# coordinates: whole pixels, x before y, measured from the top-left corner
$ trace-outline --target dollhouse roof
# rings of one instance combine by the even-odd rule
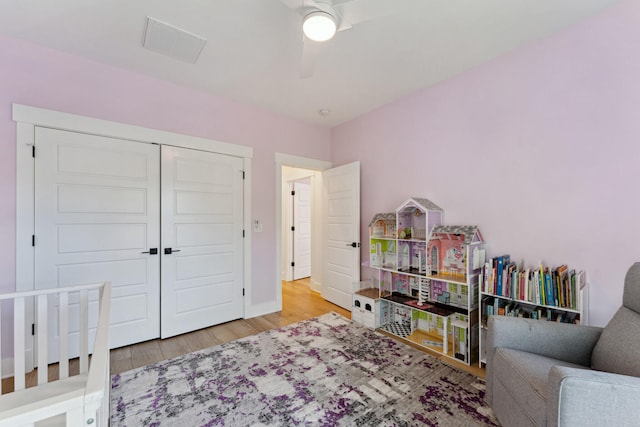
[[[438,234],[460,235],[464,235],[464,244],[467,245],[471,244],[473,242],[482,242],[483,238],[479,230],[478,226],[474,226],[446,225],[442,225],[436,226],[432,229],[432,237],[434,237]]]
[[[369,227],[373,227],[377,221],[381,220],[385,222],[387,224],[391,224],[395,225],[396,221],[396,214],[393,212],[389,212],[385,213],[379,213],[375,214],[373,218],[369,224]]]
[[[412,198],[407,199],[404,203],[403,201],[402,205],[397,209],[400,210],[409,205],[416,206],[426,212],[429,211],[442,211],[442,209],[437,205],[429,200],[425,198]]]

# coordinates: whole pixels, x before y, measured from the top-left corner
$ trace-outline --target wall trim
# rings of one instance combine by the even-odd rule
[[[239,157],[253,158],[253,148],[251,147],[182,134],[100,119],[17,104],[13,104],[13,121],[20,123],[28,123],[32,125],[70,131],[145,142],[162,144],[207,151]]]
[[[279,311],[281,311],[281,307],[279,310],[276,306],[277,305],[275,301],[268,302],[254,305],[249,305],[245,310],[245,319],[261,316]]]

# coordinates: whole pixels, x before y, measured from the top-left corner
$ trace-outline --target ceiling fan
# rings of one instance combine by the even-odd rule
[[[322,42],[331,39],[335,33],[349,29],[358,24],[384,15],[393,10],[392,1],[384,0],[279,0],[286,6],[302,18],[302,54],[300,72],[300,78],[308,78],[313,75],[316,61]],[[308,27],[314,27],[314,24],[318,25],[321,32],[317,37],[307,31]]]

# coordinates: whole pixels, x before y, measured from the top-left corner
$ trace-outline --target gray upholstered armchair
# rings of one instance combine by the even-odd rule
[[[488,323],[487,356],[487,401],[504,427],[518,426],[596,426],[601,427],[640,426],[640,262],[634,264],[626,274],[622,306],[606,327],[602,328],[499,316],[491,316]]]

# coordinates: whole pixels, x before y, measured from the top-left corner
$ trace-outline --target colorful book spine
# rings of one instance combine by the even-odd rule
[[[554,303],[553,288],[553,283],[551,279],[551,274],[547,268],[545,271],[544,275],[545,297],[546,305],[555,305]]]
[[[497,273],[496,279],[497,285],[496,294],[502,296],[503,294],[502,284],[502,280],[504,264],[504,256],[503,258],[502,256],[497,258],[497,265],[496,269]]]

